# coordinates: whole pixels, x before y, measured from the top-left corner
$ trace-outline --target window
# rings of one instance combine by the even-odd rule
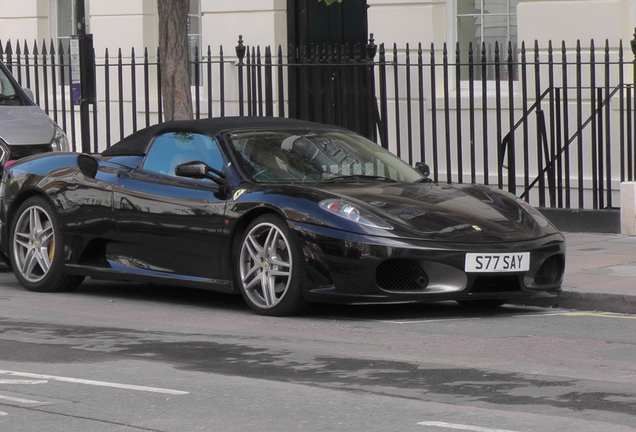
[[[354,180],[360,180],[359,176],[376,176],[387,177],[383,180],[417,181],[423,176],[403,161],[365,138],[349,133],[302,130],[304,131],[250,131],[230,133],[225,136],[235,152],[240,169],[255,181],[266,183],[309,182],[309,183],[352,180],[351,176],[355,176]]]
[[[53,18],[51,22],[51,33],[57,41],[61,41],[65,51],[67,54],[71,35],[77,34],[76,17],[76,4],[78,0],[51,0],[51,8],[54,12],[52,15]],[[88,9],[90,2],[86,2],[86,16],[87,20],[86,25],[86,32],[90,34],[88,19],[90,15]],[[58,50],[59,43],[55,45]]]
[[[61,46],[65,54],[69,54],[70,48],[70,36],[75,34],[76,23],[75,14],[75,0],[52,0],[52,7],[54,12],[52,26],[52,33],[56,39],[55,49],[58,53]],[[60,67],[58,73],[65,78],[58,80],[58,86],[68,85],[70,81],[70,74],[67,68],[63,69]],[[70,56],[66,56],[64,61],[67,65],[70,60]]]
[[[58,53],[60,44],[66,56],[64,60],[67,67],[70,60],[70,42],[71,36],[77,34],[76,17],[76,5],[78,0],[51,0],[51,9],[53,12],[51,16],[51,33],[56,41],[55,49]],[[64,71],[60,70],[60,76],[64,73],[64,79],[58,81],[59,85],[68,85],[70,80],[69,71],[65,67]],[[90,2],[86,2],[86,32],[90,33],[88,21],[89,14],[88,7]]]
[[[75,33],[75,4],[74,0],[55,0],[56,22],[55,33],[57,40],[62,42],[65,52],[67,52],[69,46],[70,36]],[[59,43],[57,43],[56,50],[59,45]]]
[[[215,140],[205,135],[186,132],[172,132],[158,136],[153,143],[143,163],[143,169],[155,172],[162,174],[174,176],[176,166],[183,163],[195,161],[201,161],[213,168],[221,171],[224,165],[224,161],[217,144]]]
[[[0,104],[5,105],[14,105],[13,101],[15,94],[16,96],[16,91],[14,87],[9,78],[1,68],[0,71]]]
[[[456,34],[460,49],[461,60],[464,64],[468,62],[469,47],[472,42],[474,63],[481,63],[482,49],[482,42],[485,46],[486,60],[492,62],[495,56],[495,45],[499,44],[500,62],[505,62],[508,55],[508,42],[511,44],[513,57],[516,56],[517,44],[517,21],[516,12],[518,0],[456,0]],[[487,78],[495,78],[490,76]]]
[[[516,9],[519,0],[457,0],[457,38],[463,51],[472,41],[474,47],[480,47],[483,41],[488,48],[494,49],[495,42],[499,43],[500,47],[506,47],[509,41],[515,46],[517,39],[517,32]]]

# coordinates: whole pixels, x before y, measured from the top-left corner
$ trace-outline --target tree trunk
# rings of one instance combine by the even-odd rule
[[[189,5],[189,0],[157,0],[159,24],[159,50],[161,73],[161,88],[163,100],[164,117],[165,121],[176,120],[185,120],[193,118],[193,112],[190,87],[187,29],[187,24]]]

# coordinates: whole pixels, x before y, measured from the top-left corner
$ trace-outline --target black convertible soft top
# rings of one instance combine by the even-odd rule
[[[266,117],[253,117],[224,117],[193,120],[172,121],[154,125],[131,134],[102,152],[102,156],[145,156],[149,145],[154,137],[163,133],[172,132],[191,132],[203,134],[214,137],[221,133],[233,130],[264,129],[315,130],[346,130],[337,126],[328,125],[286,118]]]

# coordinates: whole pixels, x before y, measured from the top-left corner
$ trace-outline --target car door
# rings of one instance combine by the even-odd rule
[[[230,253],[225,248],[224,216],[226,204],[217,184],[208,179],[192,179],[175,176],[174,169],[177,164],[196,160],[204,162],[222,172],[225,162],[216,140],[204,135],[186,132],[172,132],[159,135],[154,140],[145,158],[139,166],[119,178],[114,191],[114,206],[118,228],[128,247],[133,266],[148,272],[169,273],[205,278],[219,278],[222,257]]]

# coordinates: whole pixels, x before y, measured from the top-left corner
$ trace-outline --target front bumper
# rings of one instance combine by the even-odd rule
[[[565,267],[565,238],[559,233],[526,241],[494,243],[457,243],[404,239],[396,239],[355,234],[324,227],[301,223],[291,223],[300,239],[305,258],[305,295],[308,300],[345,303],[388,302],[421,302],[451,300],[490,299],[507,299],[537,297],[554,297],[560,290]],[[530,269],[524,272],[504,273],[468,273],[464,271],[465,254],[470,252],[479,253],[497,253],[530,252]]]

